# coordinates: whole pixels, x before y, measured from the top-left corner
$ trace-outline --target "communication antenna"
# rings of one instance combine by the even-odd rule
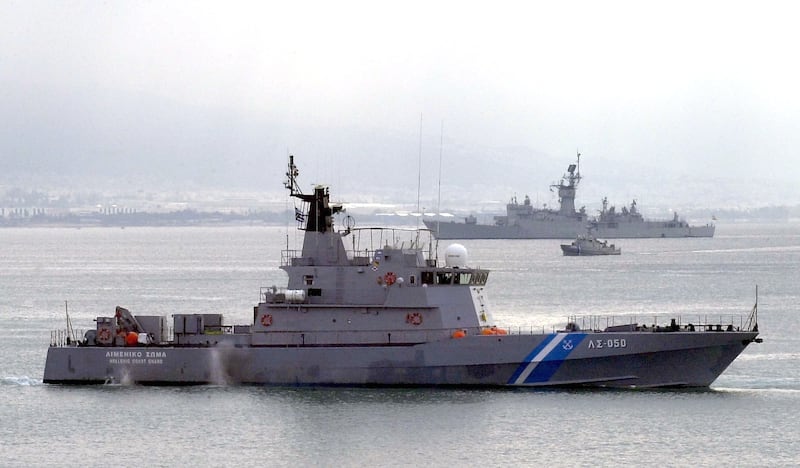
[[[441,186],[442,166],[443,144],[443,120],[441,121],[440,144],[439,172],[438,179],[438,183],[437,206],[437,218],[441,216],[440,201],[441,203]],[[441,220],[437,219],[437,235],[439,232],[439,224]]]
[[[745,329],[751,331],[758,331],[758,296],[758,286],[756,283],[755,294],[755,302],[745,325]]]
[[[71,341],[75,341],[74,332],[74,331],[71,320],[68,313],[68,301],[65,301],[65,309],[66,319],[68,338]]]
[[[284,210],[287,215],[285,219],[286,223],[285,228],[285,233],[286,249],[288,252],[290,243],[289,241],[290,223],[290,218],[289,202],[291,198],[291,188],[290,190],[290,195],[286,197],[285,202],[285,210]],[[290,184],[294,184],[292,175],[293,157],[290,152],[289,148],[287,146],[286,153],[286,157],[290,161],[289,165],[289,169],[286,174],[287,178],[284,182],[284,186],[288,189],[290,188]]]
[[[417,210],[416,208],[417,213],[420,213],[420,198],[421,176],[422,152],[422,125],[423,123],[422,118],[422,114],[420,114],[420,121],[419,144],[418,167],[418,179],[417,202]],[[419,219],[418,217],[417,225],[419,225]]]
[[[441,122],[440,143],[440,147],[439,170],[438,186],[437,203],[437,215],[440,211],[441,191],[441,184],[442,166],[443,144],[443,120]]]

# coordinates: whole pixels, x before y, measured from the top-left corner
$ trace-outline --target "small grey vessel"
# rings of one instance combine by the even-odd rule
[[[595,217],[591,217],[586,213],[585,206],[576,211],[575,202],[577,190],[581,179],[580,170],[580,153],[575,164],[570,164],[560,183],[551,185],[551,190],[557,190],[559,201],[559,209],[541,208],[534,208],[527,194],[521,204],[515,197],[506,205],[506,215],[494,216],[494,224],[480,224],[474,215],[467,216],[463,222],[438,220],[424,220],[426,226],[433,231],[437,239],[570,239],[582,234],[588,223],[593,229],[597,236],[605,238],[670,238],[693,237],[713,237],[716,227],[712,224],[693,226],[679,218],[676,212],[671,220],[649,220],[644,218],[638,210],[636,200],[632,202],[630,208],[624,207],[618,212],[614,206],[609,206],[607,198],[603,199],[602,211]]]
[[[288,286],[263,288],[251,324],[227,325],[220,314],[174,313],[170,330],[166,317],[134,314],[119,306],[113,315],[96,318],[96,326],[78,340],[70,331],[55,331],[47,354],[43,382],[53,384],[159,384],[163,385],[216,384],[393,386],[509,386],[708,387],[750,343],[757,341],[756,308],[738,324],[685,322],[676,316],[667,324],[647,324],[618,317],[622,325],[591,317],[573,318],[561,330],[526,332],[498,328],[491,314],[487,292],[489,271],[469,265],[465,247],[455,244],[446,248],[444,263],[439,262],[435,240],[425,241],[426,230],[356,229],[346,221],[344,230],[334,231],[333,218],[343,207],[329,203],[329,190],[318,185],[311,194],[302,194],[295,180],[299,173],[290,156],[285,186],[302,207],[296,209],[299,228],[305,231],[302,250],[283,250],[280,267],[288,274]]]
[[[608,241],[598,239],[591,235],[578,236],[571,244],[561,244],[560,246],[564,256],[586,256],[609,255],[621,255],[621,248],[616,247],[615,244],[609,244]]]

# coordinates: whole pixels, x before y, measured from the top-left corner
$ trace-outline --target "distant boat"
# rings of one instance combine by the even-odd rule
[[[608,255],[621,255],[621,248],[618,248],[604,240],[600,240],[591,235],[586,236],[579,236],[570,244],[562,244],[560,246],[564,256],[585,256]]]

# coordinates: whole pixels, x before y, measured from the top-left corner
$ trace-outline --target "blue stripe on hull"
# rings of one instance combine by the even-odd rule
[[[560,333],[550,336],[532,350],[526,357],[524,361],[517,369],[507,383],[514,385],[521,385],[548,382],[558,370],[569,355],[586,337],[585,333]]]
[[[517,369],[514,373],[509,380],[508,384],[514,383],[526,369],[528,364],[533,360],[535,356],[543,350],[557,335],[554,334],[547,337],[526,356],[523,362]]]

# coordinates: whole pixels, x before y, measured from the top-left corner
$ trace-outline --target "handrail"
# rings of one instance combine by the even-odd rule
[[[425,260],[438,259],[438,241],[433,234],[432,230],[424,228],[379,227],[366,227],[362,228],[352,228],[339,233],[341,235],[347,257],[353,262],[360,262],[364,260],[355,260],[366,258],[371,260],[375,258],[376,253],[384,249],[409,250],[418,251],[422,253]],[[291,266],[293,259],[302,258],[302,249],[286,249],[281,252],[281,266]]]
[[[717,315],[701,314],[629,314],[624,315],[572,315],[567,317],[567,323],[577,325],[576,329],[594,331],[602,331],[612,327],[620,328],[628,326],[639,331],[678,331],[758,331],[749,326],[744,315],[740,314],[721,314]]]
[[[560,328],[554,326],[536,325],[490,326],[422,329],[364,330],[309,330],[269,331],[255,332],[278,336],[315,336],[319,337],[342,336],[386,336],[386,340],[368,340],[363,342],[374,344],[412,343],[461,338],[468,336],[523,335],[532,335],[564,332],[598,334],[609,333],[686,332],[712,332],[717,333],[750,331],[757,332],[744,326],[744,316],[739,316],[740,326],[735,324],[736,315],[728,315],[730,322],[725,322],[722,315],[719,322],[709,321],[705,318],[697,316],[700,320],[685,321],[679,316],[649,316],[653,321],[641,322],[635,318],[646,316],[638,315],[628,316],[571,316],[566,327]],[[50,347],[79,346],[80,342],[70,339],[67,329],[51,330]],[[203,331],[207,335],[233,335],[234,325],[225,325]],[[176,344],[173,336],[169,341],[157,343],[158,346],[171,346]],[[344,342],[348,340],[324,340],[331,343]],[[393,333],[395,338],[405,337],[399,341],[392,341]],[[669,323],[663,321],[660,317],[669,317]],[[607,325],[598,320],[608,319]],[[408,337],[421,337],[409,340]],[[675,318],[674,325],[671,318]]]

